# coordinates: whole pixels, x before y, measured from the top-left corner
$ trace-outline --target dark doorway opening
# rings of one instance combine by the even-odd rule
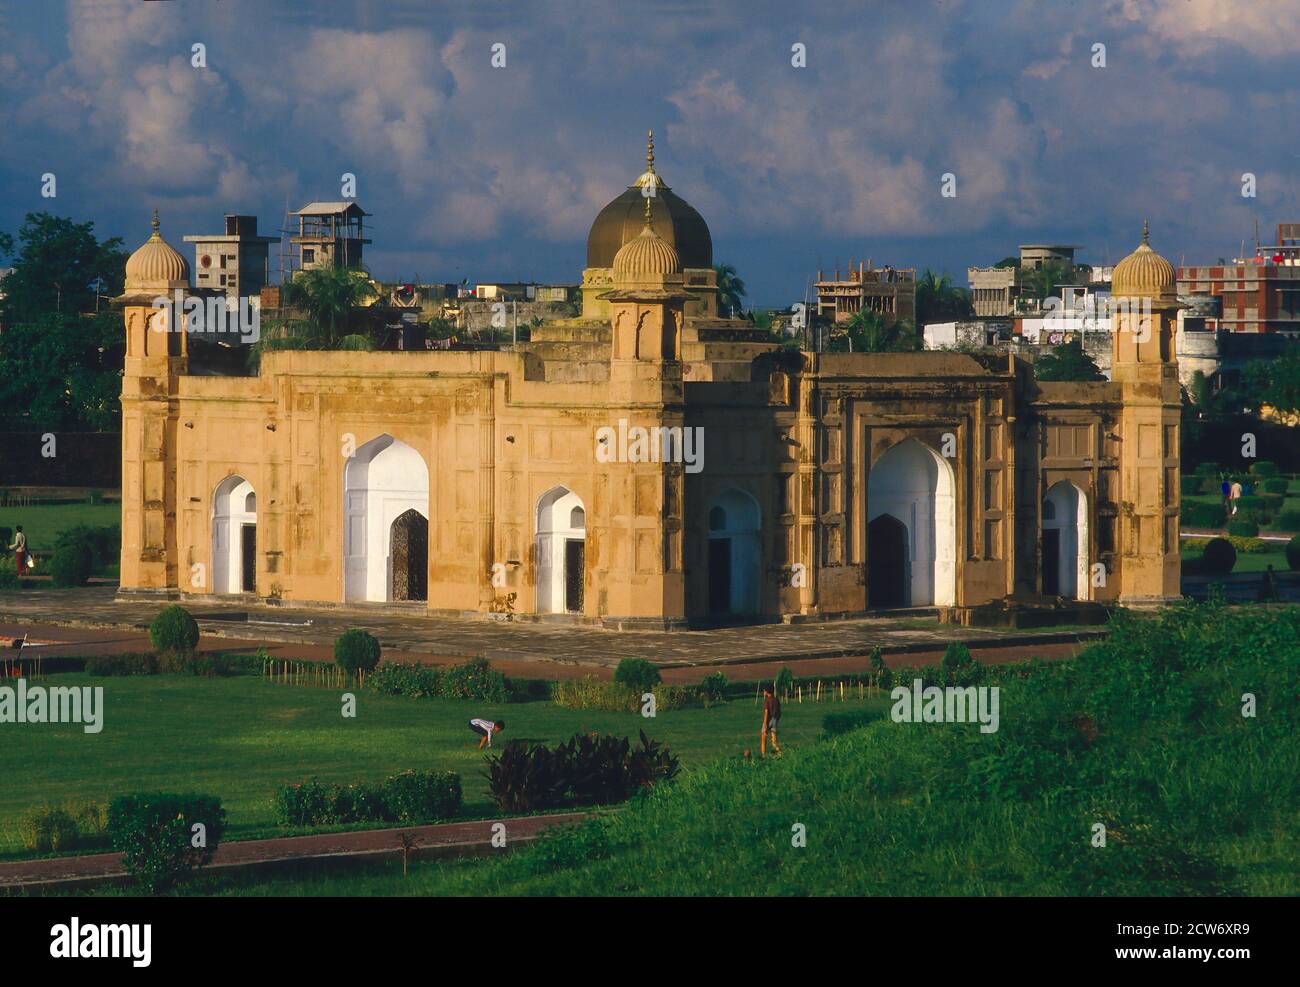
[[[582,613],[584,608],[585,545],[585,541],[580,539],[565,539],[565,610],[571,613]]]
[[[256,524],[241,524],[241,591],[250,593],[255,592],[256,554]]]
[[[886,513],[870,522],[868,528],[868,607],[874,609],[893,609],[907,606],[910,598],[907,567],[908,554],[907,531],[904,524]]]
[[[731,594],[732,574],[731,570],[732,542],[730,538],[711,538],[708,545],[709,610],[711,614],[725,615],[731,612]]]
[[[390,529],[391,543],[392,599],[406,601],[427,601],[428,546],[428,521],[416,509],[410,509],[395,519]]]
[[[1043,594],[1049,596],[1060,596],[1060,529],[1045,529],[1043,533],[1043,576],[1042,580]]]

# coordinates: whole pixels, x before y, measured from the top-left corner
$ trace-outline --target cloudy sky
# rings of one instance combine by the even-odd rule
[[[802,297],[809,277],[850,257],[951,271],[964,284],[966,265],[994,263],[1023,242],[1076,242],[1089,263],[1115,262],[1136,244],[1143,216],[1151,220],[1153,245],[1175,263],[1209,263],[1237,253],[1259,223],[1266,243],[1277,221],[1300,221],[1296,176],[1300,160],[1300,0],[904,0],[794,4],[781,0],[330,0],[0,0],[0,229],[14,231],[26,212],[45,209],[84,220],[134,246],[144,240],[155,204],[173,245],[186,233],[218,232],[226,212],[256,213],[264,229],[282,226],[286,209],[338,196],[341,173],[357,175],[359,202],[374,215],[369,267],[386,279],[578,281],[591,220],[643,170],[645,130],[655,129],[659,172],[709,221],[717,260],[737,266],[756,304],[787,304]],[[57,199],[41,198],[41,175],[57,175]],[[206,45],[206,69],[190,65],[193,44]],[[940,195],[943,173],[956,175],[956,198]],[[1240,195],[1245,172],[1256,175],[1257,197]],[[492,46],[505,44],[506,67],[492,67]],[[806,68],[791,65],[795,43],[806,46]],[[1096,44],[1105,44],[1105,67],[1094,67]]]

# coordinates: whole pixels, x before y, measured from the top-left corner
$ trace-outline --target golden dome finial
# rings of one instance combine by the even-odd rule
[[[158,208],[154,206],[151,225],[152,227],[152,234],[155,236],[160,236],[160,228],[159,213]]]
[[[647,171],[654,174],[654,147],[653,130],[648,130],[647,153]]]
[[[1142,243],[1149,245],[1149,226],[1148,221],[1144,218],[1142,236]]]

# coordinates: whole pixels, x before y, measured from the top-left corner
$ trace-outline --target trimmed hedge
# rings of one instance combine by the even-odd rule
[[[92,656],[85,659],[85,672],[90,675],[104,677],[113,677],[143,675],[157,675],[160,670],[158,657],[152,653],[130,653],[126,654]]]
[[[209,863],[225,829],[226,816],[218,798],[200,794],[149,793],[116,797],[108,806],[107,829],[113,848],[122,855],[125,868],[150,894],[165,890],[185,875]]]
[[[1196,528],[1211,528],[1215,529],[1223,527],[1225,516],[1225,512],[1222,504],[1184,503],[1181,509],[1181,519],[1184,526]]]
[[[515,685],[500,672],[492,668],[488,661],[480,656],[458,665],[444,668],[416,663],[385,662],[366,678],[366,686],[384,695],[398,695],[421,699],[434,698],[461,699],[495,703],[509,702],[514,696]]]
[[[624,658],[619,663],[614,674],[614,681],[618,684],[642,694],[649,692],[663,680],[659,670],[647,660],[638,658]]]
[[[1197,465],[1194,471],[1195,475],[1217,477],[1220,471],[1219,465],[1211,462],[1204,462]]]
[[[87,584],[94,567],[94,560],[91,548],[83,543],[63,544],[56,549],[49,563],[53,586],[61,588],[79,587]]]
[[[1182,497],[1187,497],[1194,496],[1200,493],[1203,485],[1203,478],[1192,475],[1184,475],[1180,477],[1180,489]]]
[[[1268,478],[1275,477],[1279,474],[1279,469],[1276,463],[1269,461],[1257,461],[1249,467],[1248,472],[1256,476]]]
[[[374,822],[425,823],[454,817],[459,813],[462,799],[460,776],[452,771],[409,770],[375,785],[360,783],[350,785],[324,784],[315,779],[281,786],[273,797],[273,808],[279,824],[290,826],[314,826]]]
[[[1259,536],[1259,526],[1255,521],[1249,520],[1239,520],[1235,519],[1228,522],[1227,529],[1229,535],[1244,538],[1253,538]]]
[[[149,632],[151,642],[155,650],[161,654],[174,655],[190,655],[197,646],[200,636],[197,622],[185,609],[178,605],[170,605],[163,608],[151,624]]]
[[[1214,538],[1209,541],[1201,558],[1201,567],[1206,573],[1224,575],[1230,573],[1235,565],[1236,559],[1236,552],[1231,543],[1223,538]]]
[[[1285,496],[1288,490],[1289,480],[1284,477],[1270,477],[1264,480],[1263,485],[1265,492],[1272,494],[1277,494]]]
[[[1273,528],[1285,531],[1300,532],[1300,510],[1294,509],[1288,509],[1283,511],[1274,519]]]

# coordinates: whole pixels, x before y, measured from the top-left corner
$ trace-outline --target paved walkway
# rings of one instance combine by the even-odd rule
[[[582,820],[589,814],[577,812],[562,814],[482,820],[387,829],[221,843],[218,847],[208,870],[287,861],[400,853],[402,833],[413,837],[417,852],[466,853],[491,849],[492,825],[504,822],[507,845],[530,841],[550,827]],[[97,854],[0,863],[0,887],[41,887],[73,882],[105,880],[126,877],[119,853]]]
[[[614,631],[578,625],[448,618],[413,612],[409,615],[360,609],[186,604],[200,624],[204,637],[255,643],[329,648],[338,635],[350,627],[363,627],[377,636],[390,657],[409,655],[439,662],[481,655],[496,663],[522,662],[551,669],[550,678],[560,669],[612,669],[624,657],[643,657],[665,668],[683,667],[701,669],[766,662],[866,656],[877,644],[890,654],[941,652],[948,641],[964,640],[973,648],[1073,644],[1098,636],[1105,631],[1021,631],[941,625],[932,617],[859,619],[789,624],[763,624],[677,632]],[[0,623],[18,637],[25,628],[35,638],[49,636],[51,626],[141,632],[161,608],[156,602],[116,602],[114,587],[91,586],[74,590],[32,588],[0,595]]]

